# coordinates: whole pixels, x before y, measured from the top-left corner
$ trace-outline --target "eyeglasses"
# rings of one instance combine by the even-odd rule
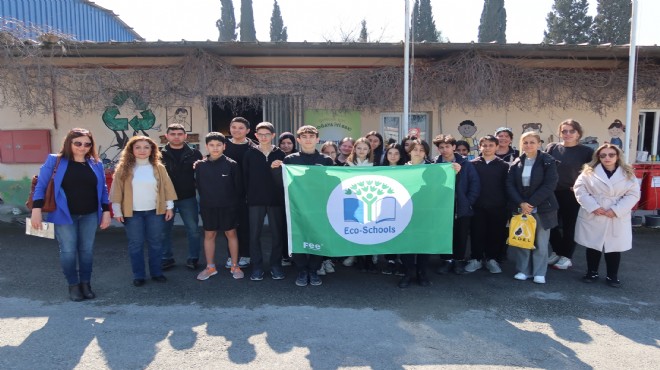
[[[76,141],[72,141],[72,144],[77,147],[85,146],[83,147],[87,148],[89,148],[93,145],[92,144],[91,142],[84,142]]]
[[[600,153],[599,156],[600,159],[605,159],[606,157],[613,158],[614,158],[618,155],[615,153]]]
[[[569,129],[571,130],[563,130],[562,129],[561,134],[567,135],[568,134],[574,134],[578,131],[574,129]]]

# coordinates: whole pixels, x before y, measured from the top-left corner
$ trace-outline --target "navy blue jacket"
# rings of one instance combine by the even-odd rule
[[[479,197],[481,186],[477,172],[472,163],[464,157],[457,153],[454,152],[455,162],[461,166],[460,172],[456,175],[455,196],[455,214],[457,218],[462,217],[471,216],[474,214],[473,207]],[[435,163],[444,163],[442,156],[438,156],[435,161]]]

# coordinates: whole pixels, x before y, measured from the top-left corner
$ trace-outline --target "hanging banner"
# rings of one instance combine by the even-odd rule
[[[319,131],[320,145],[326,141],[332,141],[338,143],[343,137],[350,137],[356,139],[362,136],[361,129],[361,113],[358,111],[345,111],[315,110],[311,109],[305,111],[305,123],[316,127]]]

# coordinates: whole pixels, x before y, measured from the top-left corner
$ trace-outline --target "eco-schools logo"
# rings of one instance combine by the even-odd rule
[[[371,245],[389,241],[401,233],[409,224],[413,210],[413,206],[410,195],[406,188],[397,181],[388,177],[376,175],[366,175],[362,176],[356,176],[341,182],[330,194],[326,208],[329,221],[335,231],[346,240],[359,244]]]

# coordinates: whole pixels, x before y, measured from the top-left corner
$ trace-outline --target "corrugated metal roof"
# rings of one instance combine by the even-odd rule
[[[73,36],[77,40],[87,40],[103,42],[114,40],[115,41],[127,42],[144,39],[125,23],[113,12],[86,0],[0,0],[0,16],[6,20],[14,19],[22,22],[27,26],[36,26],[43,30],[53,30]],[[25,38],[34,38],[39,35],[29,34]],[[11,23],[8,27],[12,27]]]

